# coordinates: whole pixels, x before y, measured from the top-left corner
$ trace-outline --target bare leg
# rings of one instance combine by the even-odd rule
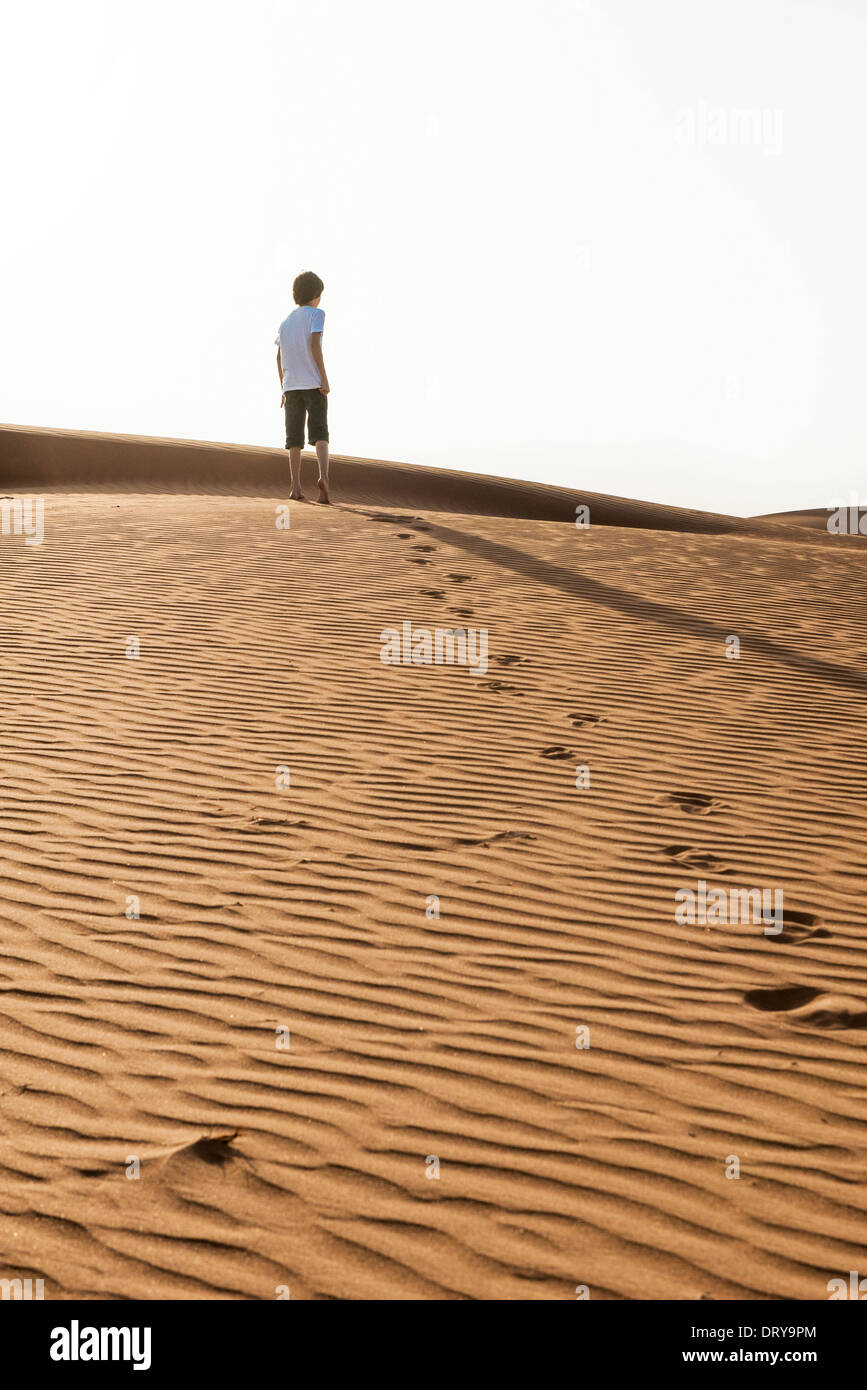
[[[327,505],[330,501],[328,488],[329,448],[328,442],[324,440],[315,442],[315,448],[319,469],[319,479],[317,485],[320,492],[319,502]]]
[[[303,500],[303,495],[301,491],[300,471],[301,467],[301,448],[297,447],[289,448],[289,456],[291,483],[290,496],[290,500]]]

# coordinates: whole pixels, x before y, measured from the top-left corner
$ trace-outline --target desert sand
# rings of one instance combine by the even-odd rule
[[[336,457],[330,508],[292,503],[288,530],[275,524],[289,476],[281,451],[5,427],[0,432],[0,493],[45,498],[44,543],[1,536],[4,726],[0,830],[0,1276],[44,1278],[46,1298],[574,1299],[580,1285],[595,1299],[827,1299],[827,1281],[863,1266],[867,999],[865,914],[866,543],[785,518],[739,520],[531,484]],[[487,629],[490,667],[382,664],[380,632],[402,625]],[[677,923],[675,893],[698,885],[782,890],[784,926]],[[590,505],[590,528],[574,527],[576,504]]]

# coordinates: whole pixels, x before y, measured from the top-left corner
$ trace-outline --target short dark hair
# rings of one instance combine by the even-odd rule
[[[295,278],[293,285],[293,296],[296,304],[303,305],[318,297],[324,291],[324,284],[320,277],[311,271],[304,271]]]

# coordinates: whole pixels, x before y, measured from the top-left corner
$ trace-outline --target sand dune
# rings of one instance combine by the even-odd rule
[[[3,485],[23,489],[107,487],[119,491],[150,489],[214,494],[223,492],[284,496],[286,461],[284,450],[129,436],[0,426]],[[342,502],[423,507],[427,510],[574,522],[578,503],[590,505],[594,524],[715,533],[767,534],[766,519],[741,519],[534,483],[376,460],[336,456]],[[308,492],[313,492],[317,468],[313,454],[303,456],[302,477]]]
[[[361,460],[335,463],[333,509],[293,503],[289,531],[274,525],[286,468],[278,451],[6,428],[0,432],[0,493],[45,496],[45,542],[0,537],[4,628],[0,913],[0,1275],[45,1278],[47,1298],[351,1298],[572,1299],[581,1284],[596,1298],[827,1298],[827,1281],[863,1264],[867,989],[861,858],[867,819],[862,738],[867,680],[863,542],[773,520],[746,521],[496,479]],[[402,625],[487,629],[490,667],[382,665],[379,633]],[[707,886],[781,889],[786,913],[777,936],[756,925],[677,923],[675,893]],[[581,501],[592,507],[588,531],[567,524]]]
[[[756,519],[771,521],[789,525],[803,526],[826,530],[829,514],[829,509],[811,509],[770,514]]]

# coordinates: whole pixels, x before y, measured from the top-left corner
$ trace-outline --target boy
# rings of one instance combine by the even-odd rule
[[[289,452],[291,482],[290,499],[303,500],[300,478],[301,453],[304,443],[305,416],[307,421],[308,442],[315,447],[319,468],[319,503],[328,504],[329,437],[327,419],[327,397],[330,390],[323,359],[322,342],[325,314],[318,306],[324,289],[323,281],[314,272],[306,271],[298,275],[293,284],[293,297],[298,307],[282,323],[275,341],[278,347],[277,364],[283,393],[281,400],[285,412],[286,446]]]

